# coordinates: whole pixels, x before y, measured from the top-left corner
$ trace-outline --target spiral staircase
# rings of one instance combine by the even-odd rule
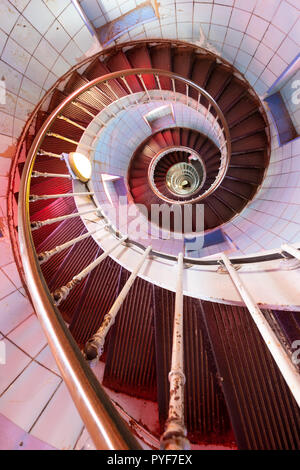
[[[202,105],[212,129],[218,128],[219,141],[195,128],[168,123],[151,129],[150,135],[139,144],[131,156],[126,177],[129,201],[134,204],[144,204],[149,210],[153,203],[192,204],[192,228],[196,227],[194,209],[198,200],[204,205],[204,229],[206,233],[221,226],[239,214],[254,197],[262,182],[269,162],[270,143],[267,119],[259,99],[250,86],[230,64],[208,52],[179,41],[127,43],[104,51],[77,68],[50,93],[47,110],[37,110],[33,132],[27,134],[20,148],[16,171],[22,179],[21,189],[16,182],[13,206],[20,205],[19,228],[16,217],[13,230],[21,236],[21,253],[29,290],[43,326],[51,315],[52,329],[61,332],[60,345],[64,342],[77,366],[77,371],[88,390],[104,400],[113,417],[115,412],[98,390],[99,384],[87,366],[87,360],[99,360],[99,348],[94,336],[109,320],[111,328],[107,331],[100,360],[105,364],[103,385],[115,391],[157,402],[162,434],[170,414],[170,392],[168,378],[172,361],[172,334],[178,297],[182,302],[185,389],[183,405],[187,438],[192,444],[211,444],[242,449],[300,449],[300,415],[298,405],[277,364],[247,307],[200,299],[167,289],[132,271],[109,255],[115,248],[145,250],[140,243],[111,226],[96,199],[97,195],[91,184],[74,180],[62,155],[77,151],[93,151],[92,127],[96,120],[102,129],[106,129],[105,116],[113,120],[118,111],[126,112],[126,98],[136,107],[154,98],[163,104],[180,102],[198,112]],[[262,310],[262,314],[289,358],[291,344],[300,328],[300,313],[280,310]],[[108,251],[94,234],[99,228],[102,234],[108,232],[114,242]],[[137,448],[137,444],[131,436],[114,442],[115,448]],[[175,432],[163,437],[163,446],[175,439],[179,447],[184,446]],[[149,247],[139,265],[161,255]],[[226,271],[226,263],[211,259],[207,264]],[[111,420],[124,437],[128,432],[114,416]],[[162,254],[163,258],[176,265],[178,256]],[[95,424],[88,427],[93,439],[98,432]],[[69,371],[65,363],[62,368],[67,383]],[[72,396],[76,405],[81,401],[73,390]],[[82,415],[87,423],[91,417],[83,411]],[[282,253],[275,253],[274,260],[283,257]],[[188,265],[192,260],[183,258],[183,264]],[[48,332],[48,340],[53,342],[54,336]],[[114,318],[106,316],[114,310]],[[240,259],[230,267],[244,262]]]

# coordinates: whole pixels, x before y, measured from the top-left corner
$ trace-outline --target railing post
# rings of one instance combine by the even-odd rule
[[[186,84],[186,104],[188,107],[189,97],[189,86],[190,85]]]
[[[104,317],[102,324],[99,329],[86,344],[84,349],[84,353],[87,360],[92,364],[97,361],[102,354],[106,337],[111,327],[114,323],[118,312],[120,309],[125,298],[138,274],[143,264],[150,252],[152,248],[150,245],[144,252],[141,259],[134,269],[108,313]]]
[[[90,196],[94,195],[94,192],[79,192],[75,193],[67,193],[48,195],[29,195],[29,202],[35,202],[39,200],[44,200],[62,198],[66,198],[80,196]]]
[[[176,293],[173,332],[172,356],[171,363],[171,370],[169,374],[170,389],[169,410],[165,431],[161,439],[161,448],[165,450],[186,450],[190,449],[190,445],[186,436],[187,434],[184,422],[184,387],[185,383],[184,364],[183,324],[183,255],[181,252],[178,256]]]
[[[45,172],[33,171],[31,175],[32,178],[37,178],[41,177],[48,178],[58,178],[75,179],[79,179],[76,177],[73,178],[72,175],[68,174],[63,174],[49,173]]]
[[[198,93],[197,107],[196,111],[197,110],[198,113],[199,109],[199,108],[201,100],[201,94],[199,91]]]
[[[134,95],[134,93],[125,77],[126,76],[122,76],[120,77],[126,86],[129,91],[131,95]],[[134,99],[137,105],[139,104],[136,97],[134,97]]]
[[[103,127],[106,127],[106,124],[96,115],[89,111],[86,107],[75,101],[72,101],[72,105],[73,105],[79,109],[80,109],[88,115],[94,120],[99,122]]]
[[[285,252],[290,254],[293,257],[299,260],[300,260],[300,251],[296,248],[288,244],[284,244],[281,246],[281,250]]]
[[[138,76],[143,86],[145,92],[150,103],[151,99],[149,93],[149,92],[146,86],[143,78],[141,74],[138,75]]]
[[[155,76],[155,78],[158,85],[159,89],[161,93],[161,97],[164,102],[164,97],[162,91],[162,89],[159,77],[156,73]]]
[[[40,265],[44,263],[50,259],[53,256],[58,253],[87,238],[103,229],[107,228],[110,224],[105,224],[101,226],[100,226],[95,229],[66,242],[53,248],[53,249],[42,252],[37,255]]]
[[[272,356],[283,376],[295,399],[300,407],[300,375],[298,371],[291,361],[287,353],[281,344],[261,311],[244,285],[227,256],[222,252],[221,258],[234,284],[246,306],[262,337]]]
[[[41,221],[34,221],[30,222],[30,226],[32,231],[36,230],[46,225],[64,221],[65,220],[73,218],[80,217],[87,214],[95,213],[99,213],[102,218],[102,215],[99,209],[95,208],[92,209],[90,209],[83,211],[65,215],[50,219],[48,219]]]
[[[72,289],[78,284],[94,269],[114,250],[124,242],[126,241],[128,237],[124,236],[115,244],[101,255],[78,274],[73,277],[71,281],[70,281],[65,285],[55,290],[52,294],[53,299],[56,306],[59,306],[62,301],[66,299]]]

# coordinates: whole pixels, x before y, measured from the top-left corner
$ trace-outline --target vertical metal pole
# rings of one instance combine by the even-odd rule
[[[300,405],[300,375],[296,368],[291,361],[288,355],[281,344],[261,311],[244,285],[227,256],[223,253],[221,254],[221,258],[230,276],[242,299],[245,303],[253,320],[255,323],[265,343],[273,357],[273,358],[280,370],[299,407]]]
[[[281,246],[281,250],[287,253],[288,253],[295,258],[299,260],[300,260],[300,251],[296,248],[292,246],[287,244],[284,244]]]
[[[71,281],[70,281],[65,285],[55,290],[52,294],[53,299],[56,306],[59,306],[62,301],[65,300],[71,291],[77,285],[94,269],[105,259],[109,256],[109,254],[127,240],[128,236],[125,236],[120,239],[111,247],[91,263],[78,274],[73,277]]]
[[[191,448],[189,442],[186,437],[187,433],[184,422],[184,387],[185,383],[184,364],[183,326],[183,254],[179,253],[178,257],[176,293],[173,332],[172,356],[171,363],[171,370],[169,374],[170,390],[169,411],[165,431],[161,438],[161,448],[165,450],[187,450]]]
[[[174,102],[176,102],[176,92],[175,79],[173,78],[171,78],[173,91],[174,95]]]

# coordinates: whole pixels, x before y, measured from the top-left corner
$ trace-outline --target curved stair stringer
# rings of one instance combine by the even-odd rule
[[[259,242],[259,238],[266,234],[270,233],[262,220],[256,222],[253,214],[253,208],[256,213],[257,202],[261,199],[266,199],[269,203],[268,211],[266,215],[277,213],[276,202],[273,202],[273,209],[270,200],[268,200],[268,190],[272,189],[272,185],[265,186],[265,180],[270,176],[272,176],[274,171],[271,164],[277,162],[278,138],[276,133],[269,139],[270,151],[270,156],[269,165],[265,168],[263,178],[253,199],[249,200],[241,213],[237,213],[231,220],[225,223],[222,227],[223,232],[231,238],[231,230],[235,231],[237,226],[242,235],[238,237],[234,240],[236,250],[235,253],[243,255],[253,254],[251,253],[253,252],[239,246],[239,241],[243,246],[243,234],[248,235],[247,233],[248,229],[251,233],[250,237],[253,241],[253,243]],[[261,107],[264,111],[264,114],[269,123],[270,128],[274,127],[273,118],[266,102],[261,101]],[[246,217],[247,228],[243,231],[243,224],[245,221],[245,215],[248,209],[252,211],[251,219]],[[294,206],[292,200],[286,203],[288,207]],[[281,243],[287,243],[287,240],[283,239]],[[259,210],[256,215],[262,215]],[[268,252],[271,250],[264,250],[263,252]],[[296,247],[298,243],[293,242]],[[279,175],[275,174],[274,178]]]

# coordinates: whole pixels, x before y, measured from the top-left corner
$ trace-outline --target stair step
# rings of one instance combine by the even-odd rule
[[[267,138],[265,132],[257,132],[257,133],[251,136],[243,137],[236,140],[232,141],[232,153],[241,152],[247,152],[251,151],[264,150],[267,148]]]

